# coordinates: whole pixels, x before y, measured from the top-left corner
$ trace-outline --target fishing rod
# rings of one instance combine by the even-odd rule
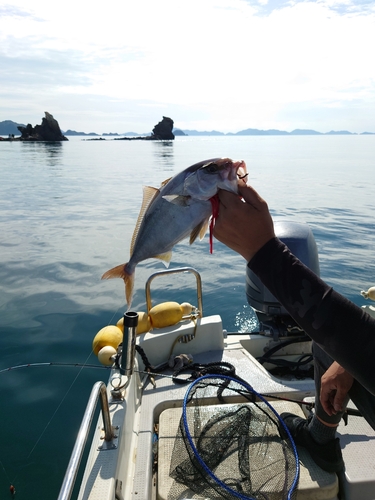
[[[34,363],[21,364],[17,365],[8,367],[0,370],[0,374],[4,374],[5,372],[9,372],[29,368],[37,368],[50,366],[61,367],[71,367],[83,369],[84,368],[98,369],[102,369],[107,370],[112,368],[110,366],[82,363],[51,362],[36,362]],[[14,480],[12,481],[9,476],[2,461],[0,459],[0,464],[10,484],[9,489],[10,495],[14,498],[16,494],[16,490],[14,484]],[[65,398],[67,394],[66,394],[55,411],[52,417],[43,430],[28,456],[28,458],[30,457],[53,418],[57,412]],[[68,393],[71,388],[73,384],[69,388]]]
[[[89,368],[94,369],[109,370],[119,368],[117,361],[113,366],[109,366],[83,363],[52,362],[37,362],[33,363],[22,364],[8,367],[0,370],[0,374],[7,372],[29,368],[52,367],[50,366],[58,367]],[[150,364],[148,369],[142,370],[133,370],[139,374],[143,374],[151,378],[155,376],[169,378],[176,383],[191,383],[192,377],[188,379],[178,379],[179,373],[185,370],[177,370],[172,375],[161,373],[158,369],[165,369],[167,364],[165,363],[158,367],[152,367]],[[291,402],[306,406],[311,411],[314,407],[316,403],[295,399],[288,397],[284,397],[273,394],[260,393],[261,397],[272,399]],[[358,416],[362,416],[361,411],[351,408],[346,408],[343,418],[346,426],[348,415]],[[15,497],[16,491],[13,482],[11,481],[3,464],[0,460],[0,464],[9,481],[10,485],[9,490],[12,497]],[[227,369],[230,364],[221,362],[206,365],[196,364],[196,367],[202,369],[206,368],[209,372],[209,365],[211,369],[213,365],[225,365]],[[36,445],[35,445],[29,455],[30,456],[34,450]],[[42,436],[45,431],[45,429],[43,429]],[[39,442],[40,436],[37,442]]]
[[[103,369],[107,370],[112,368],[110,366],[98,365],[94,364],[76,363],[51,362],[50,362],[38,362],[34,363],[30,363],[17,365],[5,368],[0,370],[0,374],[6,372],[13,371],[26,368],[41,367],[49,366],[72,367],[88,368],[99,369]]]
[[[92,364],[78,363],[52,362],[37,362],[35,363],[21,364],[5,368],[0,370],[0,374],[11,371],[28,368],[52,366],[61,367],[71,367],[88,368],[106,370],[110,370],[117,367]],[[272,399],[291,402],[306,406],[310,410],[315,407],[315,403],[301,400],[294,399],[289,397],[283,397],[272,394],[261,393],[262,396]],[[176,374],[168,375],[163,373],[150,370],[133,370],[138,373],[149,376],[160,376],[165,378],[169,378],[176,382]],[[361,411],[351,408],[346,408],[343,418],[346,424],[347,422],[347,415],[362,416]],[[186,384],[187,383],[192,381],[189,379],[185,379]]]
[[[0,370],[0,374],[7,372],[14,371],[22,369],[31,368],[35,368],[52,366],[59,367],[71,367],[88,368],[106,370],[110,370],[117,367],[92,364],[78,363],[54,362],[36,362],[34,363],[30,363],[17,365],[8,367]],[[146,370],[134,370],[140,374],[150,376],[160,376],[164,378],[169,378],[176,382],[177,378],[177,373],[170,375],[158,371]],[[275,399],[292,402],[309,406],[313,407],[315,405],[313,403],[277,396],[276,395],[262,394],[262,396]],[[191,382],[191,379],[179,379],[181,383],[186,383]]]

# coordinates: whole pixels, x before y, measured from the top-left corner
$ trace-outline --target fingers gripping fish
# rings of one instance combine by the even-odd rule
[[[191,166],[164,182],[159,189],[151,187],[143,187],[143,201],[131,242],[130,253],[130,260],[126,263],[113,268],[103,274],[102,279],[121,278],[125,281],[125,293],[128,306],[130,307],[133,293],[135,268],[138,263],[149,258],[161,259],[168,266],[171,259],[173,247],[180,241],[189,236],[191,245],[199,235],[201,240],[206,233],[212,212],[212,206],[210,201],[220,189],[238,193],[238,182],[246,182],[246,165],[244,161],[234,161],[228,158],[217,158],[200,162]]]

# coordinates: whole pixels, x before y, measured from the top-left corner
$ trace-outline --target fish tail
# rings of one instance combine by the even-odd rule
[[[134,284],[134,270],[130,270],[127,262],[126,264],[122,264],[115,267],[107,271],[102,275],[101,279],[105,279],[122,278],[125,284],[125,294],[128,307],[130,307],[132,299]]]

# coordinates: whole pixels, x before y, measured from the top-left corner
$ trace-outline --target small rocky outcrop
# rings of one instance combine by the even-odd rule
[[[29,123],[26,127],[20,126],[17,127],[21,134],[20,141],[65,141],[69,140],[62,134],[59,124],[53,117],[49,112],[45,112],[45,116],[42,120],[42,124],[34,127]]]
[[[175,137],[172,131],[174,123],[172,119],[168,117],[163,117],[163,119],[156,125],[152,131],[152,134],[151,139],[156,140],[174,140]]]
[[[128,137],[116,138],[113,140],[125,140],[129,141],[136,140],[174,140],[175,136],[172,131],[174,123],[172,119],[168,117],[163,117],[163,119],[153,128],[152,135],[148,136]]]

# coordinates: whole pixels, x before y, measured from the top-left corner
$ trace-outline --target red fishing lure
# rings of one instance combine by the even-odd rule
[[[217,194],[211,198],[210,197],[210,201],[212,206],[212,215],[210,220],[209,231],[210,253],[211,255],[213,252],[213,231],[215,224],[217,218],[219,214],[219,206],[220,202]]]

